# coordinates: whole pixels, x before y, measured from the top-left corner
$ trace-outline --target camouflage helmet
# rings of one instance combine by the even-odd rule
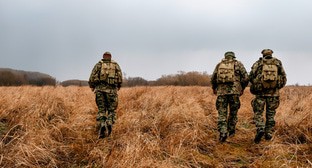
[[[231,51],[229,51],[224,54],[225,58],[230,58],[228,57],[236,58],[235,55],[235,53]]]
[[[263,49],[261,53],[263,56],[272,55],[273,53],[274,52],[270,49]]]

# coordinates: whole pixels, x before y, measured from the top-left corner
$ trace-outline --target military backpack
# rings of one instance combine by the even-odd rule
[[[217,83],[233,83],[235,80],[235,69],[234,71],[235,60],[231,59],[222,59],[222,60],[219,65],[217,75]]]
[[[261,80],[262,82],[263,88],[268,89],[276,88],[277,84],[278,76],[278,67],[276,62],[274,58],[268,59],[264,59],[266,58],[262,59],[262,76]]]
[[[118,66],[116,62],[114,61],[107,62],[105,61],[101,61],[102,65],[101,69],[100,78],[101,81],[105,81],[108,84],[112,85],[117,84],[119,83],[121,79],[120,79],[121,77],[118,71]]]

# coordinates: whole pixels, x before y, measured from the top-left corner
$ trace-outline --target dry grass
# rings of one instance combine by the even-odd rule
[[[312,87],[287,87],[281,91],[281,104],[276,117],[277,122],[275,135],[272,141],[263,141],[256,146],[253,142],[255,127],[252,121],[253,114],[249,103],[253,97],[247,90],[241,98],[242,106],[238,115],[239,119],[236,136],[228,139],[226,143],[222,144],[218,143],[218,133],[216,129],[216,123],[217,113],[215,109],[215,96],[211,94],[211,89],[206,87],[146,87],[122,88],[119,93],[118,120],[114,128],[112,137],[108,139],[98,140],[95,125],[96,107],[93,94],[88,87],[0,87],[0,167],[312,167],[312,129],[310,108],[312,108]]]

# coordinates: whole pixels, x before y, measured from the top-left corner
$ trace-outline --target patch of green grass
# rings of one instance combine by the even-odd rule
[[[246,122],[246,121],[242,123],[241,126],[242,127],[246,129],[250,129],[254,126],[249,122]]]
[[[1,122],[0,123],[0,136],[2,136],[2,135],[5,131],[7,127],[5,123]]]

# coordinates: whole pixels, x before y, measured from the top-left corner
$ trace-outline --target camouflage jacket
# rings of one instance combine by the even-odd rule
[[[122,81],[122,72],[120,67],[117,62],[116,62],[112,60],[105,60],[103,59],[97,63],[94,67],[89,78],[88,84],[89,82],[89,87],[99,91],[108,92],[110,92],[115,91],[121,87]],[[101,72],[103,63],[112,64],[110,65],[114,66],[114,73],[113,82],[109,82],[101,77]]]
[[[261,81],[262,75],[262,57],[260,57],[259,60],[254,63],[251,69],[251,71],[249,75],[249,78],[251,83],[250,90],[252,94],[262,96],[279,96],[279,89],[283,88],[286,84],[287,81],[286,74],[282,65],[282,62],[276,58],[272,57],[269,59],[275,59],[273,60],[277,66],[278,75],[277,78],[277,84],[275,88],[269,89],[264,89]]]
[[[218,83],[217,80],[217,75],[219,66],[221,63],[221,62],[216,66],[211,78],[212,89],[215,91],[217,91],[217,95],[229,95],[233,94],[240,95],[242,94],[245,88],[248,84],[249,80],[248,79],[248,74],[244,66],[241,62],[234,59],[234,65],[235,81],[232,83]]]

